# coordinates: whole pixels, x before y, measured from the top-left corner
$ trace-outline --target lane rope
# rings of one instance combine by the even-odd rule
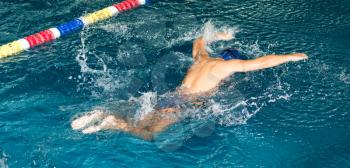
[[[52,41],[61,37],[63,37],[82,30],[85,27],[94,23],[108,19],[122,12],[136,8],[142,5],[150,4],[151,0],[126,0],[124,1],[94,12],[73,20],[59,25],[59,26],[45,30],[18,40],[8,43],[4,45],[0,46],[0,58],[2,58],[16,55],[24,51],[35,47]]]

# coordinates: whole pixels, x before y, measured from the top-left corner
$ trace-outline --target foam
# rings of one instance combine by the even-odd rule
[[[135,70],[125,71],[116,71],[109,69],[105,61],[107,56],[103,54],[95,54],[93,50],[92,52],[86,42],[89,36],[88,32],[90,28],[88,28],[81,32],[81,48],[77,51],[79,51],[75,59],[79,65],[81,74],[76,77],[69,77],[75,80],[79,83],[78,87],[78,91],[82,90],[85,91],[90,91],[93,97],[100,98],[106,96],[106,94],[113,94],[118,89],[127,86],[128,84],[129,77],[133,76]],[[90,68],[88,61],[90,59],[96,59],[97,64],[99,68]],[[102,92],[100,91],[102,88]]]
[[[122,36],[127,34],[129,30],[129,29],[128,25],[118,23],[116,24],[105,24],[98,27],[108,32],[115,34],[122,35]]]
[[[346,84],[350,84],[350,75],[345,71],[347,70],[342,70],[342,71],[339,76],[339,79],[345,83]]]
[[[240,30],[236,27],[226,27],[216,28],[214,24],[210,21],[209,21],[205,23],[202,29],[203,35],[203,39],[208,43],[206,44],[211,44],[213,42],[217,41],[216,34],[218,32],[223,32],[229,34],[231,34],[233,38],[232,40],[234,40],[236,33],[240,32],[238,31]]]
[[[6,155],[3,151],[2,156],[1,158],[0,156],[0,168],[9,168],[8,164],[7,163],[8,159],[8,155]]]
[[[88,66],[87,61],[88,59],[87,54],[89,50],[88,49],[85,44],[85,40],[86,40],[84,32],[84,30],[81,34],[81,47],[82,47],[79,51],[78,55],[76,56],[76,60],[79,64],[81,68],[81,72],[86,73],[98,74],[102,74],[106,73],[107,69],[107,67],[106,65],[100,57],[96,56],[101,62],[103,65],[103,69],[99,70],[97,69],[93,69]]]
[[[141,108],[135,113],[135,115],[134,119],[138,121],[144,119],[144,117],[148,114],[153,111],[157,101],[157,93],[153,92],[146,92],[148,93],[143,93],[143,95],[141,97],[137,98],[132,98],[130,99],[136,101],[141,104]]]

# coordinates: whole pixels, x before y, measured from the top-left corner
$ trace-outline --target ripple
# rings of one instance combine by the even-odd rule
[[[326,145],[314,148],[306,147],[308,148],[298,152],[296,152],[296,154],[285,160],[282,162],[287,162],[292,163],[289,167],[298,167],[307,165],[311,165],[319,167],[331,167],[335,165],[339,166],[340,167],[349,167],[350,165],[349,158],[350,160],[350,155],[348,151],[344,151],[344,147],[348,147],[348,143],[344,142],[339,142],[336,144],[326,144]]]
[[[10,152],[11,157],[0,155],[0,167],[6,167],[9,161],[19,167],[41,166],[76,167],[107,167],[117,164],[122,167],[152,166],[165,167],[191,166],[210,167],[282,167],[287,165],[329,167],[336,165],[349,167],[348,142],[338,140],[349,136],[349,78],[348,39],[350,20],[349,1],[314,0],[274,1],[245,0],[197,1],[193,0],[177,1],[165,0],[128,12],[123,13],[112,19],[86,28],[80,35],[76,34],[37,48],[12,58],[0,60],[0,85],[1,117],[0,128],[9,132],[1,135],[1,143],[6,149],[16,149]],[[201,35],[202,25],[209,20],[217,26],[239,27],[235,41],[218,43],[212,46],[214,52],[229,46],[238,48],[252,58],[272,53],[307,52],[310,57],[309,61],[288,64],[268,70],[237,75],[225,82],[216,96],[212,97],[207,109],[194,114],[191,120],[176,126],[155,143],[145,142],[123,133],[107,132],[89,136],[78,134],[69,129],[69,119],[77,112],[84,111],[101,102],[125,99],[145,93],[157,91],[159,95],[176,87],[192,62],[191,55],[192,40]],[[28,2],[4,0],[0,2],[0,43],[4,43],[71,19],[111,4],[108,0],[89,1],[83,0],[64,0],[55,2],[38,0]],[[345,130],[335,137],[330,135],[339,131],[338,127]],[[71,160],[66,166],[65,160]],[[123,108],[117,105],[116,110]],[[45,96],[48,92],[53,96]],[[22,142],[14,145],[14,141]]]
[[[328,72],[334,71],[330,67],[325,64],[318,62],[314,62],[308,69],[307,76],[309,77],[308,80],[302,79],[296,74],[288,76],[289,81],[295,80],[290,83],[300,82],[294,86],[299,85],[299,88],[295,88],[293,92],[293,96],[289,103],[278,104],[280,108],[284,111],[283,115],[284,117],[283,122],[291,126],[310,127],[324,127],[330,124],[335,124],[334,122],[338,120],[341,116],[349,114],[346,112],[342,112],[342,108],[347,106],[346,102],[348,101],[342,87],[335,85],[338,76]],[[329,122],[332,121],[333,123]]]

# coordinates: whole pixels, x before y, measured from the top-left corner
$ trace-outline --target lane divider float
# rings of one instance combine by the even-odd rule
[[[108,19],[118,14],[119,13],[139,7],[139,6],[149,4],[152,0],[126,0],[122,2],[108,7],[98,11],[94,12],[68,22],[62,24],[56,27],[41,31],[41,32],[34,34],[18,40],[14,41],[4,45],[0,46],[0,58],[11,56],[18,54],[24,51],[42,44],[47,43],[59,38],[81,30],[85,27],[94,23]]]

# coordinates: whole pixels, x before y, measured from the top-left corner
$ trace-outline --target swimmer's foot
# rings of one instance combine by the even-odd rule
[[[107,115],[100,110],[95,110],[89,114],[86,115],[74,120],[71,124],[72,129],[75,130],[79,130],[84,128],[101,120]]]
[[[119,130],[127,132],[129,131],[129,124],[125,121],[114,116],[110,115],[104,119],[103,120],[101,124],[96,126],[91,126],[83,130],[82,133],[87,134],[89,134],[97,132],[103,130]]]

